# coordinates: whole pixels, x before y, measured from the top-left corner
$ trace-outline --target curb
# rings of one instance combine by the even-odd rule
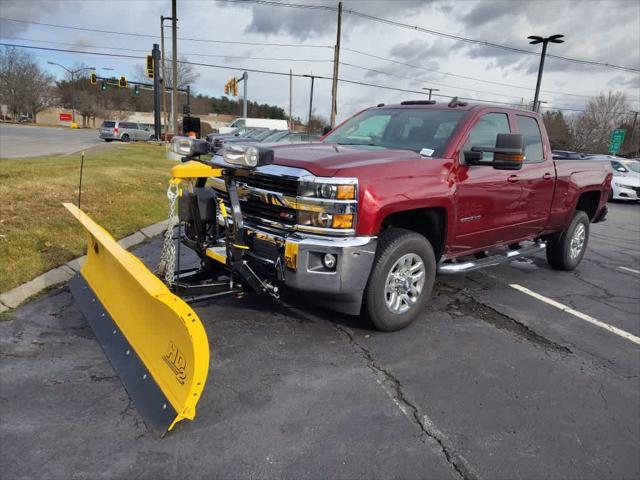
[[[48,271],[29,281],[4,293],[0,294],[0,313],[16,308],[28,299],[44,290],[66,282],[79,271],[87,255],[73,259],[65,264]],[[123,248],[128,249],[138,245],[147,240],[162,234],[166,229],[166,220],[148,226],[118,241]]]

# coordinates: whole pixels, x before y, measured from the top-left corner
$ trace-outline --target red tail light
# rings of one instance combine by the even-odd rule
[[[118,132],[118,127],[114,127],[113,131],[117,134]]]

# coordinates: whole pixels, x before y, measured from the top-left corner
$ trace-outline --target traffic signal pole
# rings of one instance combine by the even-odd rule
[[[242,77],[243,81],[243,118],[247,118],[247,87],[248,73],[244,72]]]
[[[160,68],[160,52],[158,44],[153,44],[152,55],[153,59],[154,79],[153,77],[154,95],[154,120],[155,140],[161,140],[161,121],[160,98],[161,93],[160,88],[159,76]]]

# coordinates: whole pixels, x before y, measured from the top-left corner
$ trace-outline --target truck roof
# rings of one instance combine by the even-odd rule
[[[455,97],[450,102],[444,101],[412,100],[406,101],[396,104],[379,104],[375,107],[370,108],[382,108],[386,109],[397,108],[418,108],[441,109],[451,109],[467,111],[487,108],[492,109],[508,110],[540,115],[529,110],[520,109],[514,106],[477,103],[472,103],[464,101],[460,101]]]

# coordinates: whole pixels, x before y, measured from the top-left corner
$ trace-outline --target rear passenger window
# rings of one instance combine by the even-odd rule
[[[538,123],[535,118],[521,115],[516,115],[517,120],[518,132],[523,135],[525,148],[525,163],[536,163],[544,161],[542,138]]]
[[[474,146],[495,147],[497,136],[500,133],[510,133],[508,115],[504,113],[489,113],[482,116],[470,132],[468,139],[463,148],[463,152],[469,150]],[[491,152],[483,152],[483,159],[491,162],[494,154]],[[461,151],[461,159],[464,157]]]

